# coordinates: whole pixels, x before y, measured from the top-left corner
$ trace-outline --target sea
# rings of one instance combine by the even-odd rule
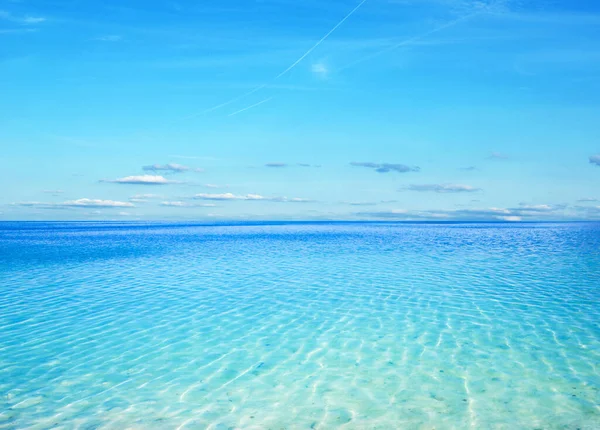
[[[359,429],[478,429],[581,430],[600,429],[600,223],[434,223],[336,222],[165,223],[153,222],[1,222],[0,227],[0,429]]]

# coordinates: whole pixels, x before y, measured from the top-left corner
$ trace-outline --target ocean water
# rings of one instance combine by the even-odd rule
[[[118,223],[0,223],[0,429],[533,429],[600,429],[600,224],[470,224],[300,223],[217,225]]]

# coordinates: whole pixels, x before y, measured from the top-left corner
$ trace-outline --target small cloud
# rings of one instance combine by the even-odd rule
[[[312,167],[319,168],[322,166],[320,165],[313,165],[306,163],[298,163],[296,164],[300,167]]]
[[[195,194],[194,198],[204,200],[249,200],[248,196],[251,195],[243,196],[235,195],[231,193],[213,194],[205,193]]]
[[[402,191],[411,191],[424,192],[447,193],[475,192],[482,190],[480,188],[476,188],[469,185],[453,184],[412,184],[407,187],[399,190]]]
[[[159,185],[176,184],[182,182],[168,180],[162,176],[156,175],[142,175],[140,176],[130,176],[117,179],[113,180],[102,180],[99,182],[106,182],[124,184],[151,185]]]
[[[488,159],[505,160],[509,159],[510,157],[504,154],[497,152],[492,152],[489,157],[487,157]]]
[[[117,42],[122,40],[122,36],[118,35],[103,35],[105,36],[100,36],[95,38],[94,40],[98,41],[113,42]]]
[[[214,204],[193,204],[188,202],[178,201],[164,201],[159,205],[166,207],[182,207],[186,208],[201,207],[216,207],[216,205]]]
[[[600,200],[599,200],[595,198],[583,198],[576,201],[579,202],[596,202],[600,201]]]
[[[21,22],[24,24],[38,24],[46,21],[47,19],[44,17],[39,17],[27,16],[23,18],[22,18]]]
[[[320,78],[324,78],[328,76],[329,72],[329,69],[325,63],[319,62],[320,63],[316,63],[312,64],[311,69],[312,73],[316,76]]]
[[[93,199],[83,198],[81,199],[69,201],[62,203],[63,206],[72,207],[101,207],[105,208],[116,207],[134,207],[133,203],[119,201],[107,200]]]
[[[226,185],[208,184],[204,184],[205,189],[206,188],[217,189],[223,188],[227,188],[230,186]]]
[[[45,208],[73,208],[84,207],[107,208],[116,208],[135,207],[133,203],[109,200],[83,198],[75,200],[67,201],[60,203],[29,202],[16,203],[21,206]]]
[[[351,162],[350,165],[358,167],[364,167],[373,169],[379,173],[387,173],[393,171],[401,173],[410,172],[416,172],[420,171],[420,168],[416,166],[409,166],[401,164],[380,163],[366,162]]]
[[[312,200],[298,198],[276,197],[267,197],[260,195],[256,194],[236,195],[231,193],[213,194],[202,193],[194,195],[194,198],[204,200],[227,201],[239,200],[246,201],[265,201],[278,202],[301,203],[305,203],[312,202]]]
[[[150,171],[154,172],[163,171],[171,173],[181,173],[190,171],[195,172],[202,172],[205,170],[198,168],[193,168],[186,166],[174,163],[164,164],[165,165],[158,164],[143,166],[143,171]]]
[[[522,221],[522,217],[518,216],[499,216],[498,219],[509,222],[518,222]]]
[[[62,190],[44,190],[41,192],[48,194],[52,194],[56,195],[57,194],[61,194],[65,192]]]
[[[520,203],[518,208],[513,208],[509,210],[519,212],[552,212],[564,209],[568,206],[563,204],[559,205],[549,205],[545,204],[537,205],[532,205],[525,203]]]
[[[310,199],[296,198],[291,198],[289,199],[285,197],[281,198],[275,199],[273,201],[283,202],[300,203],[308,203],[313,202],[315,201]]]
[[[600,166],[600,154],[598,155],[593,155],[589,157],[589,162],[592,164],[596,164],[594,165]]]
[[[339,203],[346,204],[352,206],[374,206],[378,203],[372,202],[341,202]]]
[[[280,162],[270,162],[272,163],[267,163],[266,162],[265,167],[276,168],[280,168],[287,167],[288,165],[288,164]]]
[[[131,195],[130,200],[139,199],[147,200],[148,199],[159,199],[164,197],[162,195],[154,194],[136,194],[132,196]]]
[[[8,12],[0,9],[0,19],[5,19],[5,20],[24,25],[33,25],[41,23],[47,21],[47,18],[43,17],[35,16],[15,16]]]
[[[466,171],[473,171],[478,170],[477,167],[473,166],[469,166],[467,167],[463,167],[459,168],[459,170]]]

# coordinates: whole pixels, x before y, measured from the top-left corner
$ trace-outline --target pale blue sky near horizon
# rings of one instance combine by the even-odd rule
[[[0,220],[257,219],[537,220],[600,219],[600,3],[592,1],[488,0],[334,0],[108,1],[90,4],[69,0],[0,0],[0,141],[2,145]]]

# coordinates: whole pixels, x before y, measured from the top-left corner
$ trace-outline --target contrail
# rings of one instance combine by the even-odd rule
[[[268,84],[263,84],[256,87],[250,91],[228,101],[212,107],[200,112],[193,114],[187,116],[180,119],[181,120],[185,120],[193,118],[213,111],[231,104],[248,96],[264,88]]]
[[[410,38],[376,52],[354,61],[338,70],[340,72],[356,65],[385,53],[410,44],[425,38],[433,34],[458,24],[475,16],[485,13],[490,10],[495,6],[500,6],[506,2],[502,0],[498,0],[490,3],[487,7],[484,7],[479,10],[469,14],[465,15],[419,35]]]
[[[275,77],[274,80],[278,79],[290,71],[296,66],[308,55],[315,49],[324,41],[340,26],[352,15],[368,0],[363,0],[351,11],[323,37],[297,60],[285,70]]]
[[[268,98],[263,100],[259,102],[232,113],[227,116],[233,116],[250,109],[260,105],[267,102],[273,98],[274,97],[270,97]]]
[[[270,82],[277,80],[297,66],[300,62],[323,42],[339,27],[359,9],[368,0],[363,0],[340,21],[327,33],[298,59],[282,72],[273,78]],[[233,103],[246,97],[260,90],[267,86],[267,82],[244,94],[225,102],[202,111],[200,114],[208,113]],[[199,114],[195,114],[181,119],[188,119],[197,116]]]
[[[458,24],[461,22],[483,13],[483,11],[479,11],[474,13],[466,15],[435,28],[424,33],[404,40],[396,44],[361,58],[337,70],[338,73],[363,62],[369,60],[385,53],[410,44],[425,38],[433,34]]]

